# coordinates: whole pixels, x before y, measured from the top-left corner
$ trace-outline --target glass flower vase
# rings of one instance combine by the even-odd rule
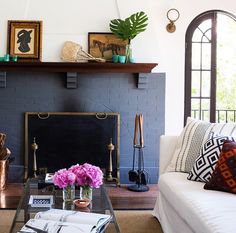
[[[132,60],[132,48],[130,43],[126,45],[125,56],[126,54],[126,63],[130,63]]]
[[[63,191],[63,201],[66,202],[73,202],[73,201],[75,198],[75,187],[74,185],[70,185],[66,187],[64,187],[62,193]]]
[[[80,186],[80,198],[83,199],[87,199],[92,200],[92,187],[88,186]]]

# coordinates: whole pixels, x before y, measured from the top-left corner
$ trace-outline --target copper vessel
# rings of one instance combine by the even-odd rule
[[[0,160],[0,190],[4,190],[6,188],[8,175],[9,161],[10,160]]]

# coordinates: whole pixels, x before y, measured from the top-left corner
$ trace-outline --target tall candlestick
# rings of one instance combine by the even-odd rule
[[[37,177],[37,163],[36,150],[38,149],[38,145],[36,143],[35,138],[34,136],[33,143],[31,146],[31,147],[33,150],[34,151],[33,156],[33,165],[34,177]]]
[[[107,147],[109,151],[109,162],[108,173],[107,180],[109,181],[113,181],[112,173],[113,169],[112,164],[112,152],[114,149],[115,148],[113,144],[112,143],[112,138],[110,138],[110,145],[109,143]]]

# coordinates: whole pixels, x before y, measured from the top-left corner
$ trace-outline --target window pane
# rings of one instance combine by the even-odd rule
[[[196,29],[193,34],[192,41],[193,42],[210,42],[211,40],[211,29],[212,25],[211,20],[212,19],[207,20],[201,23]]]
[[[196,119],[200,119],[200,100],[198,99],[192,99],[191,102],[191,117],[195,118]]]
[[[202,74],[202,97],[210,97],[210,87],[211,83],[210,85],[211,72],[209,71],[203,71]]]
[[[192,46],[192,69],[200,69],[201,59],[201,49],[200,49],[201,47],[199,43],[193,43]]]
[[[208,98],[209,99],[192,98],[191,101],[191,117],[195,117],[193,118],[209,121],[210,119],[210,99]]]
[[[202,32],[199,28],[196,28],[196,29],[193,34],[192,41],[193,42],[201,42],[203,33]]]
[[[202,45],[202,69],[210,69],[211,67],[211,44],[209,43],[205,43],[203,44]]]
[[[197,27],[204,33],[209,29],[212,27],[212,20],[210,19],[208,19],[204,21]]]
[[[192,87],[191,91],[192,93],[192,97],[200,97],[200,71],[192,71]]]
[[[204,99],[201,101],[202,109],[201,120],[210,121],[210,99]]]
[[[203,42],[211,42],[211,32],[212,34],[211,29],[210,29],[206,31],[204,37],[203,38]]]

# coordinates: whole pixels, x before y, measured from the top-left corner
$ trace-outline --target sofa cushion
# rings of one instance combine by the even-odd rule
[[[220,156],[210,179],[204,186],[204,189],[208,189],[217,190],[234,193],[236,193],[236,142],[230,141],[231,140],[226,140],[223,145],[222,150],[220,154]]]
[[[235,141],[233,136],[226,136],[218,135],[213,133],[210,137],[204,144],[201,148],[200,153],[200,154],[196,160],[187,178],[187,179],[195,181],[205,182],[209,181],[219,157],[224,141],[228,139],[229,140]]]
[[[236,136],[236,123],[211,123],[199,120],[194,119],[189,117],[187,120],[187,123],[180,135],[176,146],[174,154],[170,163],[168,166],[166,171],[176,171],[185,172],[189,173],[191,170],[195,161],[199,155],[201,147],[204,143],[209,137],[211,132],[214,132],[223,135],[227,135]]]
[[[179,217],[187,224],[192,228],[192,232],[203,233],[235,233],[236,225],[236,221],[234,220],[236,215],[236,199],[234,194],[230,193],[211,191],[213,190],[203,190],[204,183],[187,180],[187,174],[179,172],[170,172],[161,175],[159,180],[158,187],[159,191],[165,198],[171,207],[177,212]]]

